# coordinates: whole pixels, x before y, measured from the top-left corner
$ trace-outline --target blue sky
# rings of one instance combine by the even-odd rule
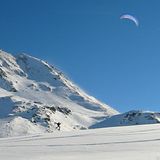
[[[97,98],[122,112],[134,109],[138,109],[159,111],[160,103],[160,12],[159,8],[160,4],[159,0],[150,1],[142,0],[13,0],[0,0],[0,48],[6,51],[14,54],[24,52],[37,57],[48,61],[57,66],[66,73],[69,77],[86,91]],[[133,22],[119,19],[120,15],[129,13],[135,16],[139,21],[141,25],[137,28]]]

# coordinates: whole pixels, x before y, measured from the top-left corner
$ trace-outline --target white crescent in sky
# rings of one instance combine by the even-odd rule
[[[138,21],[134,16],[127,14],[123,15],[119,18],[122,19],[128,19],[132,21],[136,24],[137,28],[139,26],[139,22]]]

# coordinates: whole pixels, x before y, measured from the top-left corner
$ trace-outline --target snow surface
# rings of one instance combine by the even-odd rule
[[[29,136],[6,138],[0,138],[0,159],[5,160],[82,160],[86,160],[90,159],[95,160],[141,160],[160,160],[160,124],[155,124],[153,125],[130,126],[124,127],[118,127],[99,129],[95,129],[79,131],[61,132],[50,133],[44,134],[40,134]]]

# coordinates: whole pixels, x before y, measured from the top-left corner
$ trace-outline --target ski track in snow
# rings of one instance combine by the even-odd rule
[[[9,160],[60,160],[58,159],[64,160],[77,159],[75,160],[88,159],[96,160],[98,159],[124,160],[160,160],[160,124],[155,124],[153,125],[132,126],[122,127],[117,127],[98,129],[94,129],[82,131],[62,132],[55,132],[51,134],[44,134],[28,136],[7,138],[0,138],[0,159]]]

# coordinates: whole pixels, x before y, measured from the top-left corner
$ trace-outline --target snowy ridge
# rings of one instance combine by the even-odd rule
[[[138,125],[147,124],[151,124],[160,123],[160,113],[152,112],[148,111],[144,111],[135,110],[131,111],[121,114],[118,114],[105,119],[106,120],[100,121],[102,122],[97,123],[90,127],[91,128],[102,128],[106,127],[121,126]]]
[[[66,131],[81,129],[86,129],[98,122],[102,121],[105,117],[114,115],[119,113],[112,108],[92,97],[87,94],[83,91],[76,85],[67,78],[66,78],[64,74],[53,66],[37,58],[30,56],[26,54],[22,54],[14,56],[3,51],[0,51],[0,129],[0,137],[31,134],[35,133],[52,132],[56,131],[56,122],[61,122],[61,130]]]

